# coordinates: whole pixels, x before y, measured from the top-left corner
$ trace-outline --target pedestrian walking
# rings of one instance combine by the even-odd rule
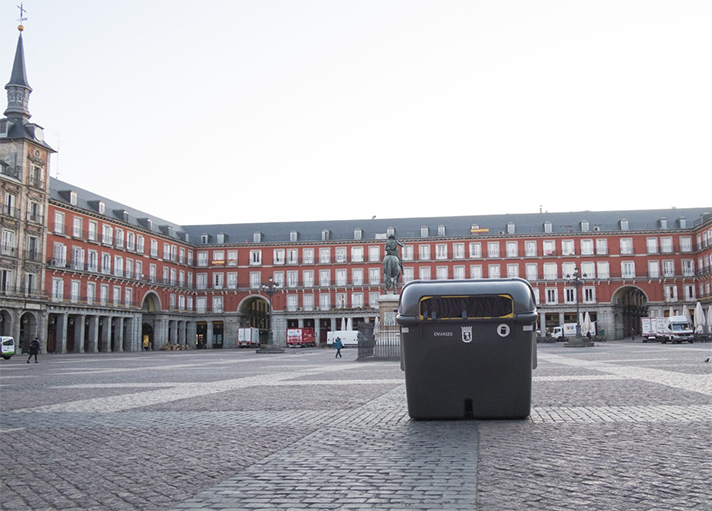
[[[36,364],[38,361],[37,356],[39,352],[40,348],[39,338],[34,338],[30,345],[29,352],[29,356],[27,362],[29,364],[32,357],[34,354]]]
[[[340,338],[341,337],[337,337],[334,343],[334,346],[337,351],[336,352],[335,358],[342,358],[341,349],[343,348],[343,344]]]

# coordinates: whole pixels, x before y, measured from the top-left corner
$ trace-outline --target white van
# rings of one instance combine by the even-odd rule
[[[344,347],[357,347],[359,339],[365,339],[358,331],[331,331],[327,333],[327,345],[332,346],[337,336],[340,338],[342,342]]]
[[[2,336],[0,337],[1,347],[0,355],[3,359],[8,360],[17,353],[15,351],[16,347],[15,342],[13,337]]]

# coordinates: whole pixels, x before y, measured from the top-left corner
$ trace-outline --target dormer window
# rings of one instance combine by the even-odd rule
[[[515,225],[513,222],[509,222],[508,224],[507,222],[507,233],[510,234],[515,234]]]
[[[420,236],[424,238],[430,237],[429,236],[429,229],[427,226],[423,226],[420,230]]]
[[[322,231],[322,241],[329,241],[331,238],[331,231],[327,229],[323,230]]]
[[[208,234],[201,234],[200,243],[203,244],[209,244],[210,240],[210,235]]]
[[[439,225],[438,228],[438,236],[445,236],[446,233],[446,229],[445,225]]]
[[[659,230],[660,229],[667,229],[668,227],[667,219],[665,218],[660,218],[658,221]]]
[[[291,231],[289,236],[290,242],[297,242],[299,238],[299,234],[298,231],[294,230],[292,231]]]
[[[544,224],[544,232],[547,233],[551,233],[552,231],[552,224],[550,221],[546,221]]]
[[[263,234],[260,232],[254,232],[253,235],[253,242],[256,243],[261,243],[263,238]]]
[[[590,226],[589,221],[585,220],[584,220],[580,222],[580,228],[581,232],[587,232],[590,230]]]
[[[677,219],[678,227],[682,229],[688,228],[687,227],[687,222],[685,217],[681,217]]]
[[[217,243],[222,244],[224,244],[226,239],[226,235],[224,233],[221,233],[217,234]]]
[[[354,232],[354,240],[362,240],[363,238],[363,229],[355,229]]]
[[[626,219],[621,219],[619,222],[619,226],[620,230],[625,231],[629,230],[629,221]]]
[[[99,201],[98,204],[98,212],[101,214],[105,214],[105,204],[101,201]]]
[[[70,203],[71,205],[76,206],[77,204],[77,196],[76,192],[72,191],[71,193],[70,191]]]

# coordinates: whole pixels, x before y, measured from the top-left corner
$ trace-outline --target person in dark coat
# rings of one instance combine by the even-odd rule
[[[40,344],[38,339],[36,337],[31,343],[29,349],[29,356],[27,361],[28,365],[33,355],[35,358],[35,363],[39,362],[38,361],[37,356],[39,352],[40,348]]]
[[[337,337],[334,343],[334,346],[337,351],[336,352],[335,358],[342,358],[341,349],[343,348],[343,344],[340,338],[341,337]]]

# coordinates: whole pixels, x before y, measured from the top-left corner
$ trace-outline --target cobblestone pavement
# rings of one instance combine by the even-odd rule
[[[344,350],[344,358],[335,360],[330,350],[305,349],[272,356],[237,350],[69,355],[40,355],[40,364],[27,364],[22,356],[0,362],[0,510],[241,510],[245,509],[454,510],[712,510],[712,363],[703,362],[712,355],[711,344],[667,345],[616,341],[580,349],[568,349],[559,344],[539,345],[539,366],[534,372],[531,417],[515,421],[412,421],[407,414],[404,378],[397,362],[357,363],[355,350]]]

